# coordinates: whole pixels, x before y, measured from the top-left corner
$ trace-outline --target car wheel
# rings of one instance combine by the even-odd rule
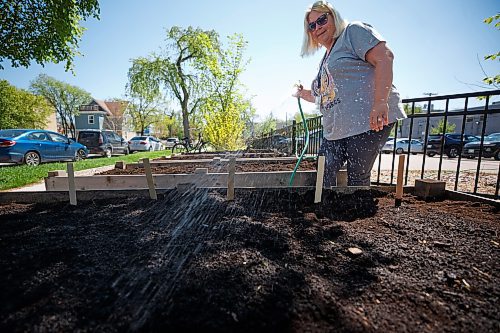
[[[460,152],[458,147],[454,146],[453,146],[451,147],[450,147],[446,154],[450,158],[456,158],[459,154]]]
[[[24,156],[24,162],[26,165],[33,166],[37,166],[41,163],[41,159],[39,154],[37,152],[31,151],[29,152],[27,152]]]
[[[85,151],[82,149],[80,149],[76,151],[74,161],[79,161],[85,159],[86,157]]]
[[[427,156],[432,157],[436,155],[435,153],[427,153]]]
[[[500,161],[500,149],[495,153],[494,158],[494,159],[498,161],[499,159]]]
[[[112,156],[112,149],[110,148],[106,148],[104,151],[104,156],[108,158],[111,158]]]
[[[404,151],[403,148],[397,148],[396,151],[397,154],[401,154],[405,152]]]

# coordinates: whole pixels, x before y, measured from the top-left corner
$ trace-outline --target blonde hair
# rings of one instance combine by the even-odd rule
[[[308,17],[311,12],[314,11],[321,13],[328,13],[332,16],[335,29],[333,37],[335,40],[343,32],[348,22],[342,18],[338,11],[329,3],[327,1],[321,0],[314,3],[307,9],[304,18],[304,33],[302,46],[301,51],[301,57],[313,55],[317,50],[321,48],[321,45],[313,40],[311,33],[308,26]]]

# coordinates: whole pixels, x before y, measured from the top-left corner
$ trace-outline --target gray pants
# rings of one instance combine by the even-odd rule
[[[370,186],[370,181],[371,171],[376,158],[380,150],[387,140],[394,125],[394,123],[387,125],[383,130],[376,132],[371,130],[367,132],[357,135],[337,140],[331,140],[323,139],[319,153],[325,156],[324,188],[328,188],[332,186],[336,186],[336,176],[338,171],[347,163],[348,186]]]

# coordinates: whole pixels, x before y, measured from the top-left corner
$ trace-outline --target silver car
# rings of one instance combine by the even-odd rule
[[[134,137],[128,141],[130,154],[131,153],[135,151],[156,151],[161,150],[163,145],[158,140],[151,136],[137,136],[135,137]]]
[[[382,148],[382,152],[387,153],[391,153],[395,150],[396,154],[400,154],[408,152],[408,148],[410,141],[408,138],[397,138],[396,141],[396,147],[394,150],[394,139],[389,139]],[[423,144],[420,140],[412,139],[410,146],[410,151],[412,154],[423,153]]]

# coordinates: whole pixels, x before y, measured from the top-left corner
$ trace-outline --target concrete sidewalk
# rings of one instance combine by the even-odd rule
[[[45,182],[46,181],[41,181],[36,183],[17,188],[6,190],[1,192],[35,192],[46,191]],[[105,166],[92,169],[83,170],[75,172],[75,176],[90,176],[95,174],[113,169],[114,169],[115,165],[108,165],[110,166]]]

